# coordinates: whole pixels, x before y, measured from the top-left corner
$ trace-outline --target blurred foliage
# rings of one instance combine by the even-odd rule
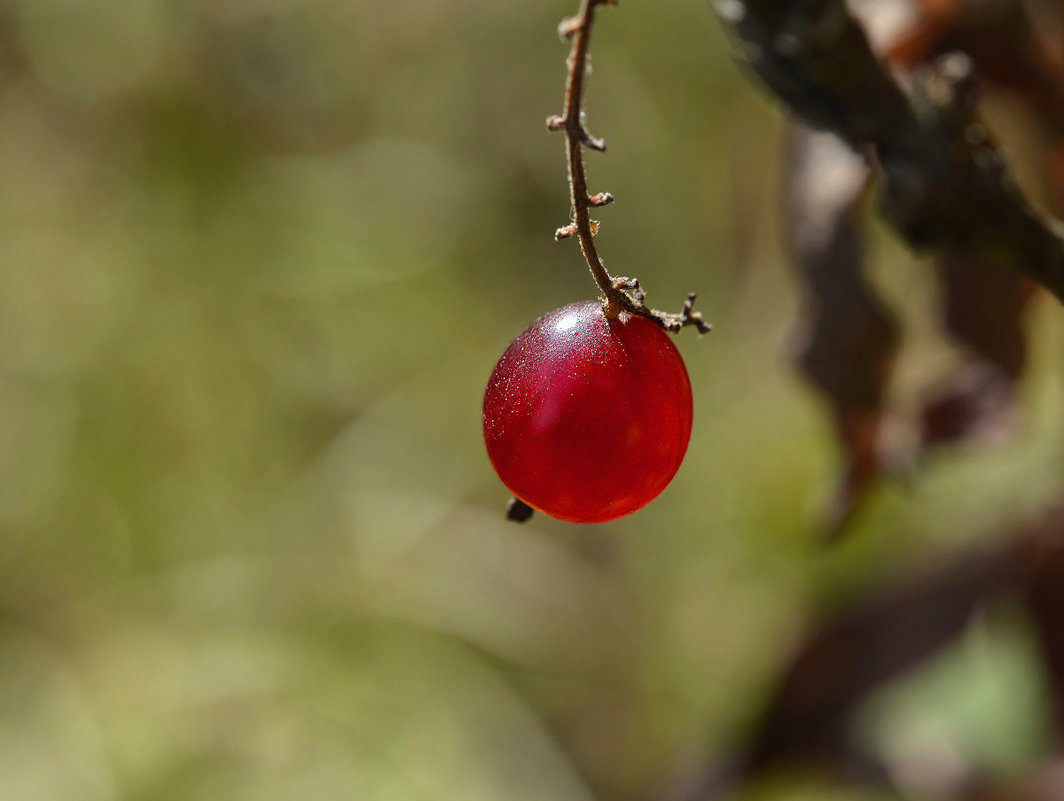
[[[625,521],[584,529],[538,517],[523,527],[502,520],[505,495],[483,453],[478,416],[483,383],[508,340],[541,312],[594,292],[575,245],[551,240],[568,213],[561,143],[542,124],[561,105],[565,50],[553,31],[570,2],[278,0],[10,0],[0,13],[0,503],[0,794],[6,801],[216,799],[620,799],[644,794],[699,748],[727,748],[743,730],[806,617],[1029,508],[1057,488],[1061,449],[1060,316],[1043,302],[1033,316],[1035,370],[1027,386],[1028,423],[1018,441],[990,453],[940,457],[910,494],[885,489],[852,541],[828,553],[814,548],[802,521],[834,458],[818,408],[777,357],[794,298],[775,232],[778,114],[735,71],[711,11],[701,0],[625,5],[600,16],[588,102],[589,126],[611,149],[589,161],[591,184],[619,198],[602,216],[601,249],[614,272],[639,275],[655,306],[673,308],[693,289],[715,332],[679,338],[696,394],[696,429],[685,467],[660,500]],[[1015,705],[1003,686],[1038,687],[1023,629],[1005,627],[982,660],[953,659],[941,671],[987,671],[981,684],[919,677],[868,724],[881,741],[897,742],[907,729],[982,732],[977,746],[1013,765],[1018,742],[1038,748],[1037,701]],[[880,235],[882,289],[914,315],[934,302],[924,269]],[[936,370],[949,355],[927,325],[904,344],[901,383]],[[790,783],[757,797],[828,798],[816,782],[805,797]]]

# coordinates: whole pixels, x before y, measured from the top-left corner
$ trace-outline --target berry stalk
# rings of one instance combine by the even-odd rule
[[[566,84],[564,114],[547,118],[547,130],[564,132],[566,136],[566,153],[571,205],[571,222],[555,231],[556,241],[577,236],[589,270],[604,296],[603,310],[608,318],[615,319],[624,311],[648,318],[667,331],[677,332],[687,325],[695,325],[702,334],[708,332],[712,327],[703,320],[701,314],[692,310],[696,294],[689,293],[680,314],[670,314],[649,308],[645,303],[645,294],[636,278],[610,276],[593,242],[599,224],[590,217],[591,209],[607,205],[615,200],[609,192],[589,193],[583,158],[583,147],[605,153],[606,146],[604,140],[591,136],[585,127],[582,106],[590,38],[597,5],[616,5],[616,0],[581,0],[580,12],[574,17],[567,18],[559,25],[559,33],[573,42],[567,61],[568,73]]]

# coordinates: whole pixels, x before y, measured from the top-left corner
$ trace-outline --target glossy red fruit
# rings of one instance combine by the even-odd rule
[[[602,522],[626,515],[648,504],[667,486],[679,468],[688,445],[692,423],[692,399],[689,379],[680,355],[666,333],[647,318],[625,314],[609,320],[596,300],[562,306],[538,319],[512,342],[496,365],[487,386],[483,408],[483,430],[489,456],[502,482],[521,500],[553,517],[574,522]]]

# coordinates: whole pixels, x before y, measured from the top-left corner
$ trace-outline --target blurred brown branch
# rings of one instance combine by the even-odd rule
[[[1064,227],[1036,212],[1020,192],[998,146],[975,112],[983,85],[1010,92],[1032,113],[1048,144],[1041,165],[1054,198],[1064,198],[1064,173],[1056,166],[1064,150],[1064,65],[1056,32],[1064,23],[1064,11],[1051,0],[1005,1],[985,7],[952,0],[865,4],[857,21],[840,0],[796,0],[784,3],[720,0],[717,12],[738,42],[742,59],[798,117],[790,127],[785,177],[787,242],[803,291],[801,312],[790,343],[794,360],[827,401],[846,464],[820,525],[827,540],[846,532],[881,474],[907,474],[935,446],[969,441],[998,442],[1010,434],[1017,419],[1016,390],[1026,362],[1023,314],[1037,282],[1064,300]],[[865,274],[861,218],[872,176],[878,176],[880,209],[912,246],[934,251],[941,306],[937,325],[961,354],[962,367],[928,385],[909,426],[916,437],[884,442],[888,392],[902,336],[898,319]],[[903,29],[884,36],[882,22],[903,7],[912,12]],[[880,32],[873,42],[865,30]]]
[[[1015,599],[1033,622],[1052,695],[1049,715],[1053,741],[1059,744],[1064,731],[1064,629],[1060,622],[1064,604],[1064,505],[1057,504],[1032,521],[1009,526],[993,538],[994,546],[972,546],[943,563],[914,573],[867,594],[839,612],[812,626],[780,673],[770,697],[741,752],[731,760],[708,764],[700,771],[682,778],[665,797],[671,801],[709,801],[726,796],[736,787],[782,768],[815,765],[844,783],[892,787],[898,782],[890,767],[861,747],[853,725],[863,703],[880,687],[915,668],[961,636],[978,610],[1003,599]],[[1014,787],[1002,788],[982,777],[980,766],[974,763],[956,775],[954,785],[930,796],[973,801],[1005,799],[1060,799],[1059,775],[1047,795],[1040,765]]]
[[[911,95],[903,91],[876,57],[862,28],[839,0],[721,0],[716,4],[719,16],[737,40],[744,61],[791,110],[815,126],[831,130],[864,155],[881,176],[881,211],[913,247],[940,249],[995,260],[1034,279],[1064,301],[1064,232],[1059,224],[1037,214],[1016,187],[1012,175],[990,137],[975,116],[970,60],[952,53],[916,70]]]

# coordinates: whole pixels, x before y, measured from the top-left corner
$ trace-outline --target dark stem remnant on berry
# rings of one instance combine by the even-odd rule
[[[604,295],[604,313],[612,319],[624,312],[639,315],[652,320],[666,331],[677,332],[687,325],[695,325],[702,334],[712,329],[692,307],[696,294],[689,294],[680,314],[671,314],[649,308],[645,302],[645,293],[635,278],[609,276],[593,242],[599,224],[590,218],[590,210],[613,202],[613,196],[607,192],[589,194],[583,160],[583,147],[605,153],[606,146],[603,140],[591,136],[584,125],[582,106],[583,89],[587,68],[588,50],[595,10],[598,5],[615,5],[617,0],[582,0],[579,15],[564,19],[559,27],[559,34],[572,41],[572,48],[567,60],[568,71],[564,115],[548,117],[547,126],[550,131],[565,131],[568,172],[572,210],[570,223],[556,231],[555,240],[577,237],[591,273]]]
[[[514,522],[523,523],[530,519],[533,515],[535,510],[531,507],[516,497],[511,497],[508,502],[506,508],[506,519]]]

